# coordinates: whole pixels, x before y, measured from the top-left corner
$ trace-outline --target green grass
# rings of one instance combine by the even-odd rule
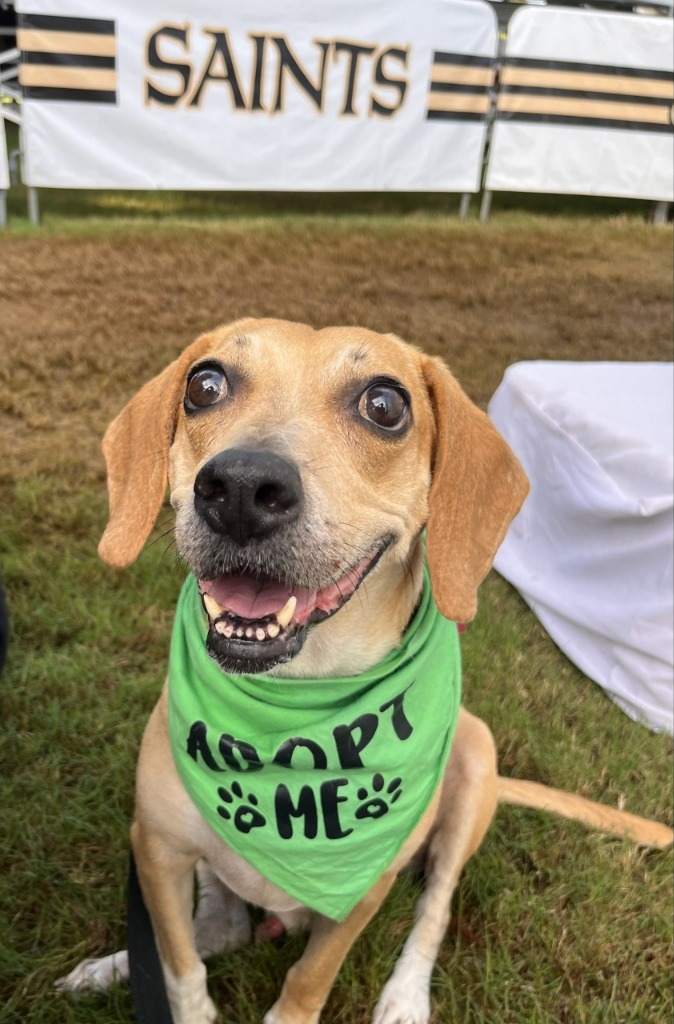
[[[102,566],[95,554],[107,510],[98,444],[105,424],[131,393],[202,328],[252,309],[322,323],[350,320],[399,331],[449,359],[472,396],[484,403],[508,362],[521,358],[671,358],[671,230],[655,231],[632,217],[553,219],[530,212],[500,214],[490,225],[460,224],[430,210],[370,217],[368,206],[347,215],[265,211],[224,223],[207,215],[199,224],[156,222],[144,213],[120,226],[114,216],[73,216],[67,207],[37,231],[23,227],[0,238],[4,262],[0,286],[0,564],[12,615],[11,657],[1,682],[0,803],[0,1023],[5,1024],[122,1024],[133,1021],[127,989],[74,999],[55,994],[52,982],[83,958],[125,946],[124,900],[135,761],[143,725],[162,685],[173,607],[183,576],[161,527],[138,562],[120,574]],[[479,853],[468,866],[455,901],[456,925],[443,945],[433,983],[434,1024],[669,1024],[672,1017],[672,852],[649,853],[533,812],[502,807]],[[511,587],[494,574],[483,585],[478,616],[463,639],[466,704],[495,730],[503,772],[548,783],[672,823],[671,741],[632,722],[564,658]],[[368,1024],[375,1001],[411,924],[419,880],[405,875],[347,959],[328,1002],[323,1024]],[[303,947],[301,937],[280,944],[248,947],[210,962],[210,988],[227,1024],[253,1024],[275,1000],[285,972]]]

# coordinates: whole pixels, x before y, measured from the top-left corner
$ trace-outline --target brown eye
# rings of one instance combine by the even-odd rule
[[[382,429],[394,432],[400,432],[407,424],[409,416],[409,401],[406,395],[400,388],[384,383],[378,383],[370,386],[361,396],[358,407],[360,415]]]
[[[226,396],[227,392],[227,380],[223,371],[215,367],[204,367],[194,372],[188,381],[185,397],[185,406],[187,411],[193,411],[211,406]]]

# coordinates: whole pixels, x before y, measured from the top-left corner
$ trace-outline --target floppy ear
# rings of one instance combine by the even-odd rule
[[[528,481],[518,460],[486,415],[471,402],[441,360],[425,356],[422,367],[435,415],[436,437],[427,529],[427,555],[434,597],[440,611],[449,620],[467,622],[475,615],[477,605],[477,588],[489,570],[510,523],[519,510],[529,490]]]
[[[98,547],[100,558],[110,566],[121,568],[131,563],[139,554],[153,526],[163,500],[168,480],[169,451],[174,437],[178,409],[182,396],[186,373],[191,364],[212,345],[212,336],[206,335],[196,341],[160,374],[145,384],[123,409],[107,429],[102,446],[106,462],[109,500],[109,521]]]

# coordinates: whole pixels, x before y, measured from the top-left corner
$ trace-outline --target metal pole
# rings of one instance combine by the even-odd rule
[[[39,225],[40,221],[40,213],[38,195],[37,189],[34,187],[28,187],[27,191],[28,211],[28,216],[31,224],[35,225]]]
[[[658,226],[665,225],[667,222],[668,213],[670,204],[664,201],[660,201],[655,203],[652,220],[653,226]]]
[[[471,193],[463,193],[461,197],[459,211],[459,219],[464,220],[467,216],[469,211],[471,200]]]
[[[485,190],[482,195],[479,217],[480,222],[484,223],[488,220],[491,208],[492,194],[491,190]]]
[[[8,222],[7,215],[7,195],[6,190],[0,190],[0,228],[7,227]]]

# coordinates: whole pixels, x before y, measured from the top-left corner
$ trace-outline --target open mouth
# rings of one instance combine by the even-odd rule
[[[371,549],[364,559],[322,589],[310,590],[252,573],[227,573],[210,580],[200,579],[198,583],[204,609],[209,619],[209,630],[206,643],[210,654],[225,671],[247,674],[263,672],[296,656],[305,641],[309,625],[323,621],[337,612],[352,596],[375,565],[390,542],[389,537]]]

